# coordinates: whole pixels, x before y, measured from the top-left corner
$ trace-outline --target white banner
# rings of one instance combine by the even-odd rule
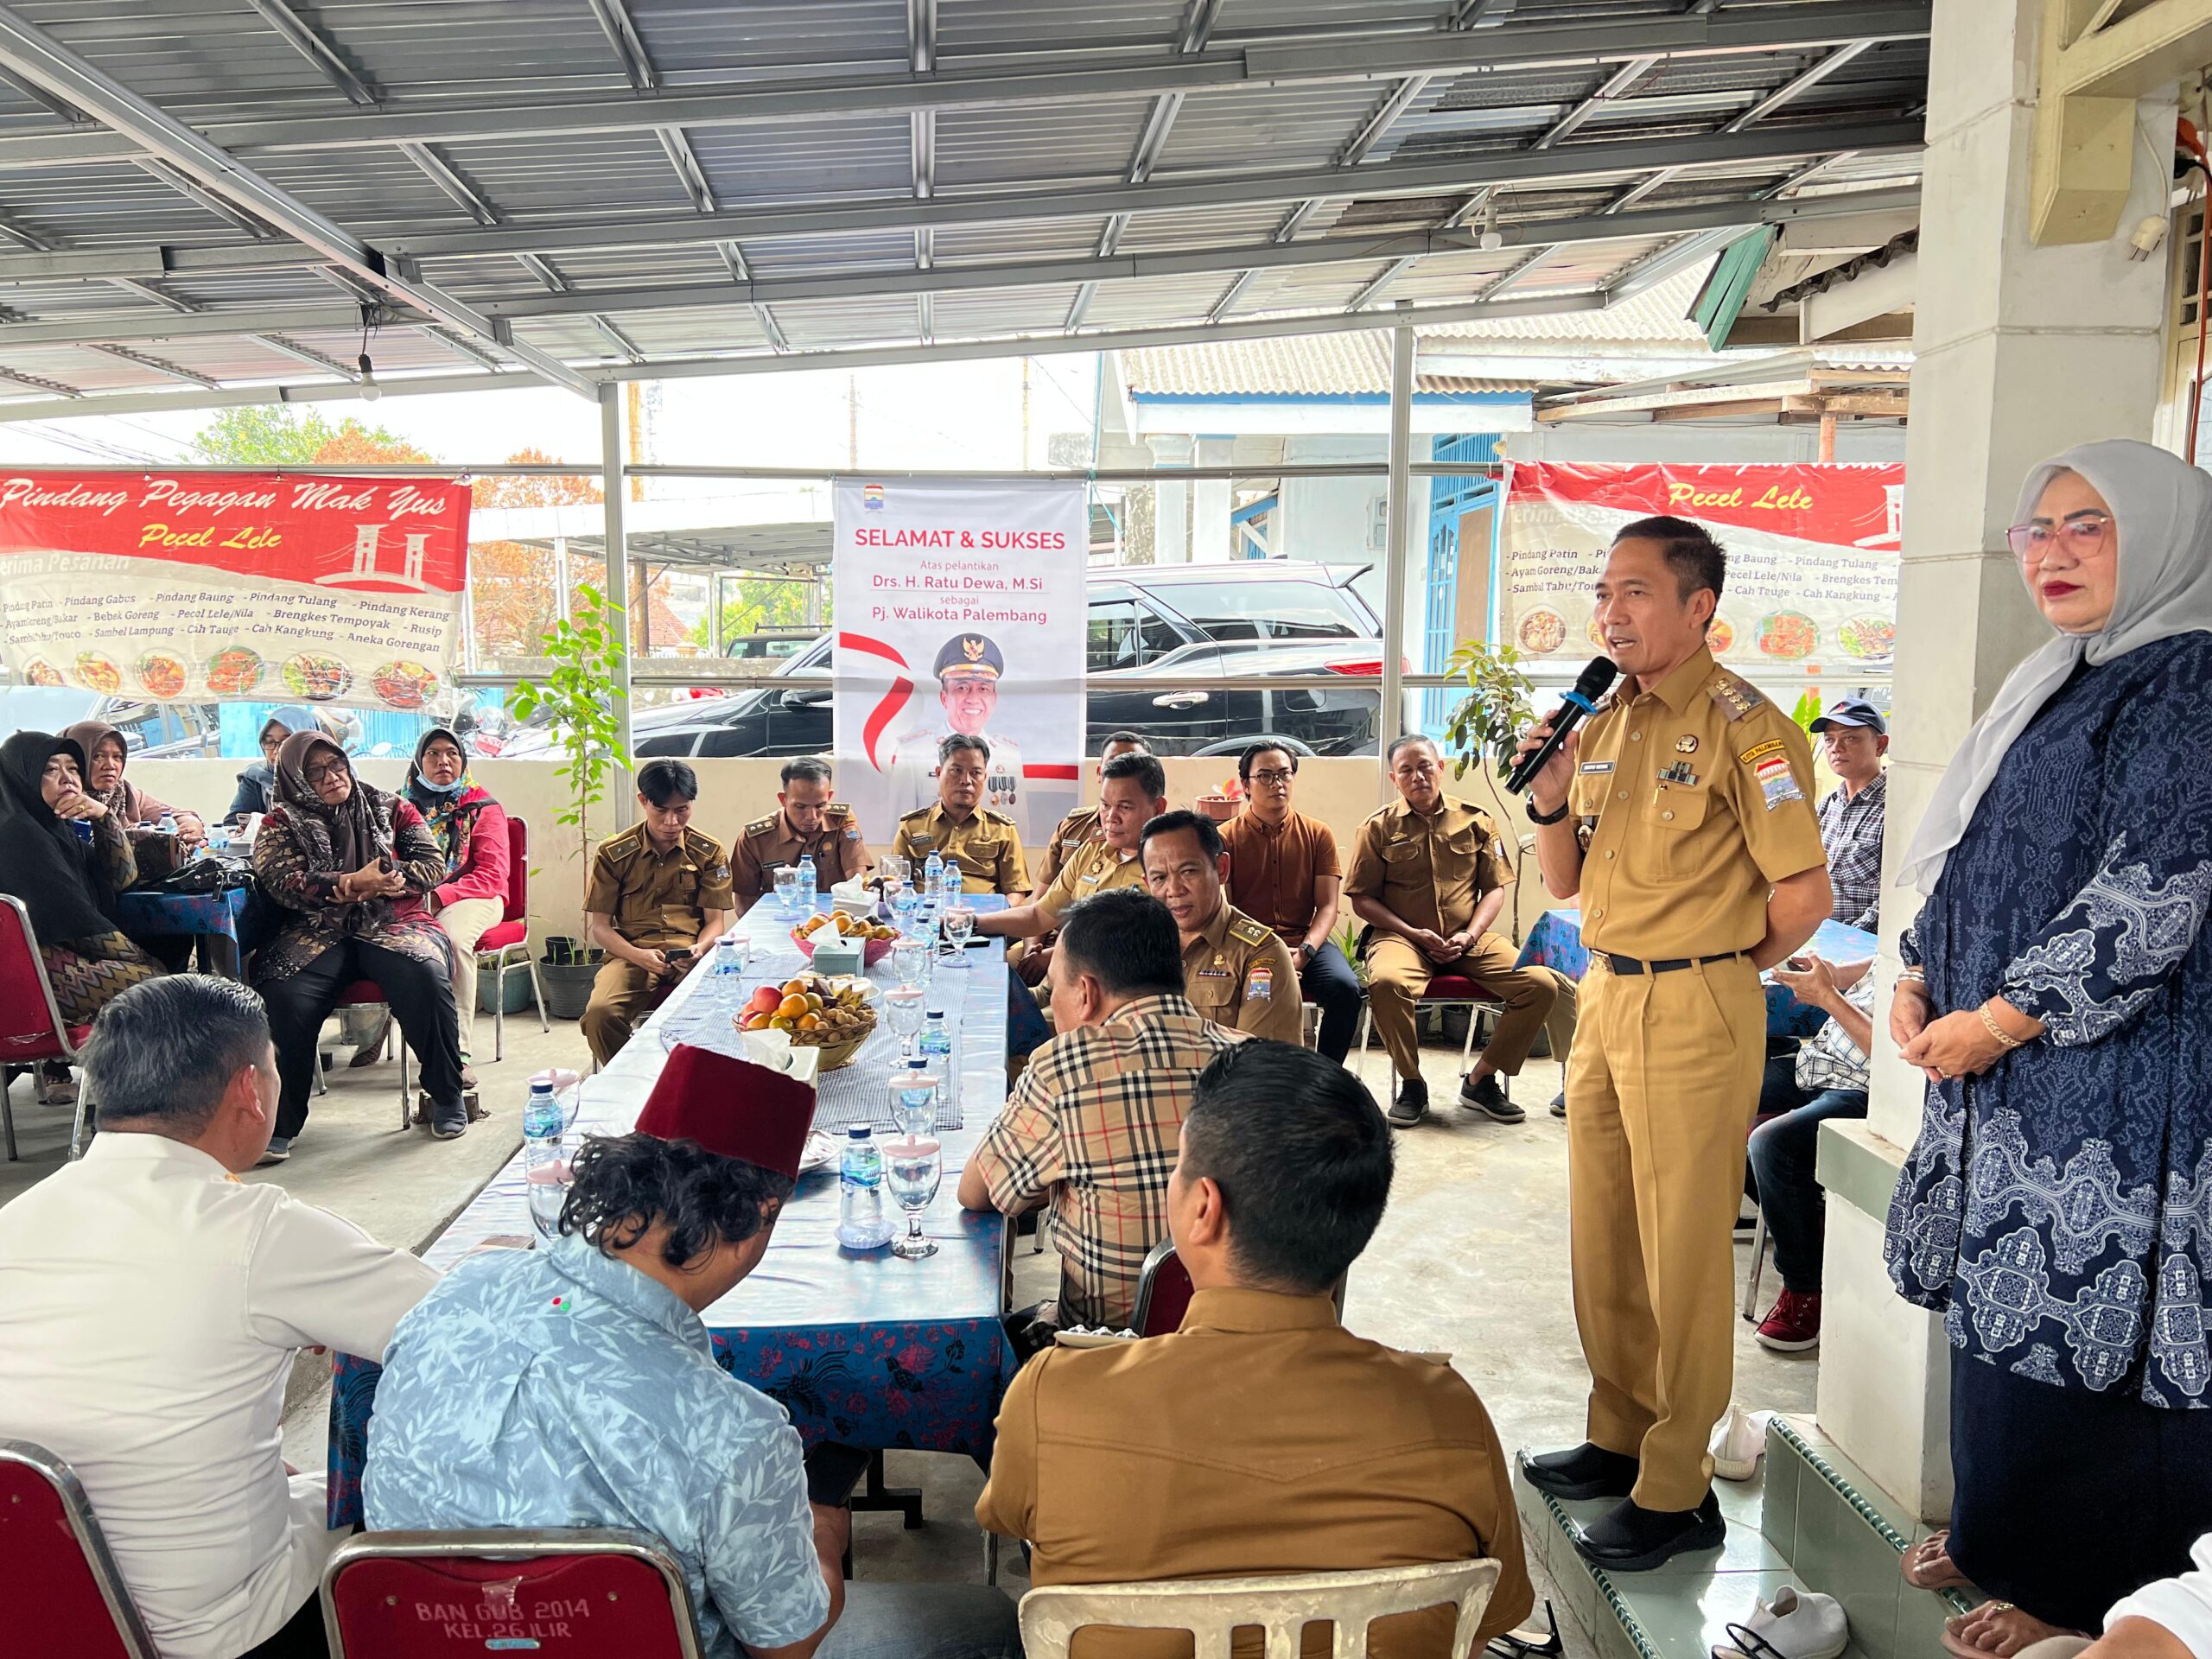
[[[937,799],[938,744],[955,730],[984,737],[992,752],[984,804],[1014,817],[1026,843],[1039,844],[1079,799],[1084,728],[1087,509],[1084,486],[1067,480],[1010,480],[995,483],[839,480],[834,488],[836,741],[838,794],[853,804],[871,842],[887,846],[899,815]]]

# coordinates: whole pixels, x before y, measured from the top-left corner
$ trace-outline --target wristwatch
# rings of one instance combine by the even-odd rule
[[[1568,814],[1568,803],[1564,800],[1558,810],[1548,816],[1539,813],[1531,797],[1525,809],[1528,817],[1531,822],[1540,826],[1549,826],[1561,822]]]

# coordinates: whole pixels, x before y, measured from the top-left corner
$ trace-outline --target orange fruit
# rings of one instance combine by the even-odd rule
[[[804,979],[794,978],[785,982],[781,988],[782,993],[786,996],[801,994],[806,990],[806,983]]]
[[[819,1029],[823,1023],[818,1014],[810,1012],[799,1016],[795,1022],[796,1029],[801,1032],[810,1032]]]
[[[786,1019],[791,1019],[808,1011],[808,1006],[804,996],[796,993],[789,993],[782,999],[777,1011],[779,1016]]]

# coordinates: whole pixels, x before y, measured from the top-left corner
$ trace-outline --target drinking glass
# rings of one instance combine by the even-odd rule
[[[944,927],[946,938],[952,950],[954,965],[963,969],[969,966],[963,948],[974,931],[977,918],[976,912],[963,905],[956,904],[944,914]]]
[[[558,1220],[573,1179],[572,1161],[581,1145],[581,1137],[563,1136],[559,1144],[557,1154],[553,1160],[528,1169],[525,1174],[526,1200],[531,1219],[539,1237],[550,1243],[557,1236]]]
[[[931,980],[931,950],[926,939],[905,935],[894,944],[892,955],[894,971],[901,987],[925,988]]]
[[[779,868],[775,875],[775,889],[779,913],[787,920],[793,918],[797,910],[798,873],[795,868]]]
[[[931,1135],[936,1127],[938,1080],[925,1070],[919,1072],[903,1068],[893,1077],[889,1085],[891,1112],[894,1125],[902,1135],[910,1138]]]
[[[940,1142],[934,1139],[908,1136],[890,1141],[882,1147],[887,1185],[893,1198],[907,1214],[908,1230],[893,1243],[892,1254],[902,1259],[917,1260],[936,1254],[938,1246],[921,1234],[921,1215],[935,1199],[942,1181],[942,1154]]]
[[[893,882],[902,886],[909,880],[912,874],[909,860],[902,855],[887,854],[880,856],[878,861],[879,875],[885,884],[887,896],[892,893]]]
[[[926,990],[921,985],[905,982],[895,988],[886,991],[882,997],[887,1025],[900,1039],[900,1059],[912,1058],[915,1039],[925,1024]]]

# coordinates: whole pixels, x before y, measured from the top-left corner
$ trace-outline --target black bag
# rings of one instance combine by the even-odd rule
[[[158,880],[137,883],[137,891],[194,894],[232,891],[252,886],[250,872],[214,856],[194,859]]]

